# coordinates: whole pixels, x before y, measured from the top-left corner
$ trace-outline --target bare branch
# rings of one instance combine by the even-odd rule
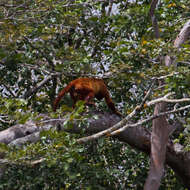
[[[152,85],[148,91],[141,104],[139,105],[141,106],[136,106],[136,107],[128,116],[112,127],[110,128],[93,135],[78,139],[78,143],[84,143],[93,140],[97,139],[103,136],[110,136],[117,135],[128,128],[129,127],[135,127],[141,125],[159,117],[174,113],[176,113],[186,109],[190,109],[190,105],[185,106],[177,109],[175,107],[174,110],[173,110],[165,112],[162,112],[156,115],[154,115],[146,119],[140,121],[134,124],[126,124],[134,115],[143,108],[144,104],[144,103],[146,99],[150,93],[153,86],[153,83]],[[162,97],[157,99],[146,103],[146,106],[150,106],[161,102],[178,103],[189,101],[190,101],[190,98],[174,99],[168,99],[167,97],[173,94],[174,93],[169,93]]]
[[[185,43],[190,36],[190,20],[188,20],[181,30],[177,37],[176,38],[174,42],[174,47],[176,48],[180,48],[181,45]],[[172,57],[168,55],[165,58],[165,62],[167,67],[168,66],[174,63],[175,59],[175,57]]]
[[[37,85],[36,87],[32,88],[24,94],[23,98],[25,99],[33,95],[46,84],[54,77],[55,77],[55,74],[53,74],[49,76],[42,81],[38,84]]]
[[[149,15],[151,19],[153,27],[154,27],[155,35],[156,38],[159,38],[160,36],[159,29],[157,21],[157,18],[156,18],[154,13],[156,6],[158,2],[158,0],[152,0],[151,5],[149,12]]]
[[[146,106],[149,106],[154,105],[161,102],[174,103],[189,102],[190,100],[190,98],[175,99],[168,99],[169,96],[174,95],[174,93],[169,93],[167,94],[163,97],[150,101],[146,103]]]
[[[42,163],[44,160],[45,162],[45,158],[40,158],[39,160],[29,161],[25,161],[23,158],[23,162],[21,161],[19,161],[19,164],[23,165],[27,165],[32,166]],[[0,159],[0,164],[2,165],[6,164],[7,165],[15,165],[13,164],[17,165],[18,163],[18,161],[13,161],[6,159]]]
[[[154,11],[158,2],[158,0],[152,0],[150,7],[149,14],[152,18],[152,15],[153,17]]]
[[[6,89],[12,96],[12,97],[16,98],[16,96],[14,92],[10,89],[11,88],[6,85],[6,84],[2,84]]]
[[[171,74],[165,75],[159,77],[155,77],[152,79],[156,78],[158,80],[162,80],[175,75],[179,74],[179,72],[172,72]]]
[[[9,123],[11,121],[9,120],[8,120],[8,116],[6,116],[0,115],[0,122],[5,123]],[[5,119],[3,119],[4,117]],[[6,118],[7,120],[5,120]]]
[[[152,90],[155,83],[156,79],[153,79],[153,81],[148,91],[142,101],[140,105],[140,108],[144,108],[143,107],[146,101]]]
[[[110,135],[114,136],[112,135],[117,135],[125,130],[129,127],[136,127],[138,126],[146,123],[162,116],[168,115],[170,114],[179,112],[190,108],[190,105],[189,105],[182,107],[178,109],[175,109],[170,111],[164,112],[160,112],[159,114],[155,115],[152,116],[146,119],[140,121],[134,124],[128,124],[121,128],[115,131],[110,134]]]
[[[110,16],[111,14],[113,4],[113,0],[110,0],[108,9],[107,16]]]

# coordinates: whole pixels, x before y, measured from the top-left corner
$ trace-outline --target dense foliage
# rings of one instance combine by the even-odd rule
[[[64,111],[71,112],[71,102],[69,97],[64,98],[61,109],[56,114],[52,114],[51,104],[57,93],[66,83],[80,76],[99,77],[104,78],[111,92],[114,101],[123,114],[129,114],[137,104],[141,102],[147,87],[151,84],[154,77],[166,76],[164,89],[155,89],[150,98],[154,98],[174,90],[179,98],[190,96],[190,61],[190,44],[186,43],[178,50],[173,47],[173,42],[182,27],[190,15],[190,5],[188,0],[175,1],[161,0],[156,10],[161,37],[155,40],[152,24],[148,14],[151,2],[146,0],[116,1],[95,1],[75,0],[71,1],[55,0],[32,0],[28,1],[22,0],[16,1],[2,0],[0,5],[0,131],[16,123],[25,123],[28,119],[39,120],[43,117],[43,113],[49,114],[52,118],[57,117]],[[127,189],[142,189],[148,170],[148,159],[146,155],[110,138],[102,139],[87,145],[76,145],[75,140],[77,136],[61,132],[49,131],[42,134],[42,141],[19,148],[6,148],[2,145],[2,151],[6,149],[8,158],[12,160],[13,164],[7,168],[5,176],[1,180],[0,189]],[[170,115],[171,124],[176,118],[181,118],[187,127],[184,133],[172,137],[176,142],[180,142],[186,146],[186,150],[189,150],[190,137],[188,132],[190,123],[188,111],[183,111],[176,115]],[[177,178],[172,170],[168,168],[163,179],[161,189],[185,189]],[[168,68],[162,63],[165,55],[175,56],[176,65]],[[148,109],[133,120],[152,114],[153,109]],[[27,163],[43,158],[44,162],[34,167]],[[99,109],[107,110],[104,101],[97,103]],[[45,84],[37,88],[41,81]],[[73,114],[72,119],[80,114]]]
[[[77,146],[74,142],[74,138],[63,132],[59,133],[55,132],[51,133],[48,132],[46,138],[42,138],[42,142],[34,145],[28,145],[26,150],[12,150],[8,158],[16,161],[6,171],[5,175],[2,179],[0,189],[45,189],[125,189],[142,189],[146,178],[148,163],[147,157],[143,153],[133,150],[129,147],[118,142],[115,142],[110,139],[102,140],[88,144],[87,146]],[[164,179],[161,189],[183,189],[180,183],[176,182],[176,178],[171,169],[168,169]],[[34,167],[33,164],[29,165],[28,162],[37,159],[45,158],[43,163]],[[19,157],[25,158],[23,162]]]

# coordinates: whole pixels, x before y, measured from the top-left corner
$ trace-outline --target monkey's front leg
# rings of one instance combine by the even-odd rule
[[[85,104],[89,106],[92,106],[96,107],[95,103],[91,100],[94,98],[94,92],[92,91],[90,91],[85,98]]]

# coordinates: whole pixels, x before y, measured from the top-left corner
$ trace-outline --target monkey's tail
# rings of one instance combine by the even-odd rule
[[[54,100],[53,105],[53,111],[55,112],[57,108],[58,104],[63,96],[68,92],[69,92],[70,88],[74,85],[73,84],[72,82],[68,84],[64,89],[60,91],[56,99]]]
[[[116,109],[114,104],[109,94],[110,93],[106,93],[105,98],[105,100],[108,106],[113,112],[114,113],[121,117],[123,117],[123,115]]]

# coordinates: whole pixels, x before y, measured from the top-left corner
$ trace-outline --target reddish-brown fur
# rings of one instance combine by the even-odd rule
[[[79,100],[83,100],[88,105],[93,105],[95,106],[94,102],[92,100],[94,97],[100,100],[103,98],[105,98],[105,100],[109,108],[116,114],[120,116],[121,116],[121,113],[117,111],[113,102],[111,98],[110,97],[108,90],[103,80],[102,79],[88,78],[79,78],[72,81],[62,90],[60,92],[55,100],[53,104],[53,110],[56,111],[57,106],[61,99],[65,94],[69,92],[74,103],[73,106],[74,108],[75,103]]]

